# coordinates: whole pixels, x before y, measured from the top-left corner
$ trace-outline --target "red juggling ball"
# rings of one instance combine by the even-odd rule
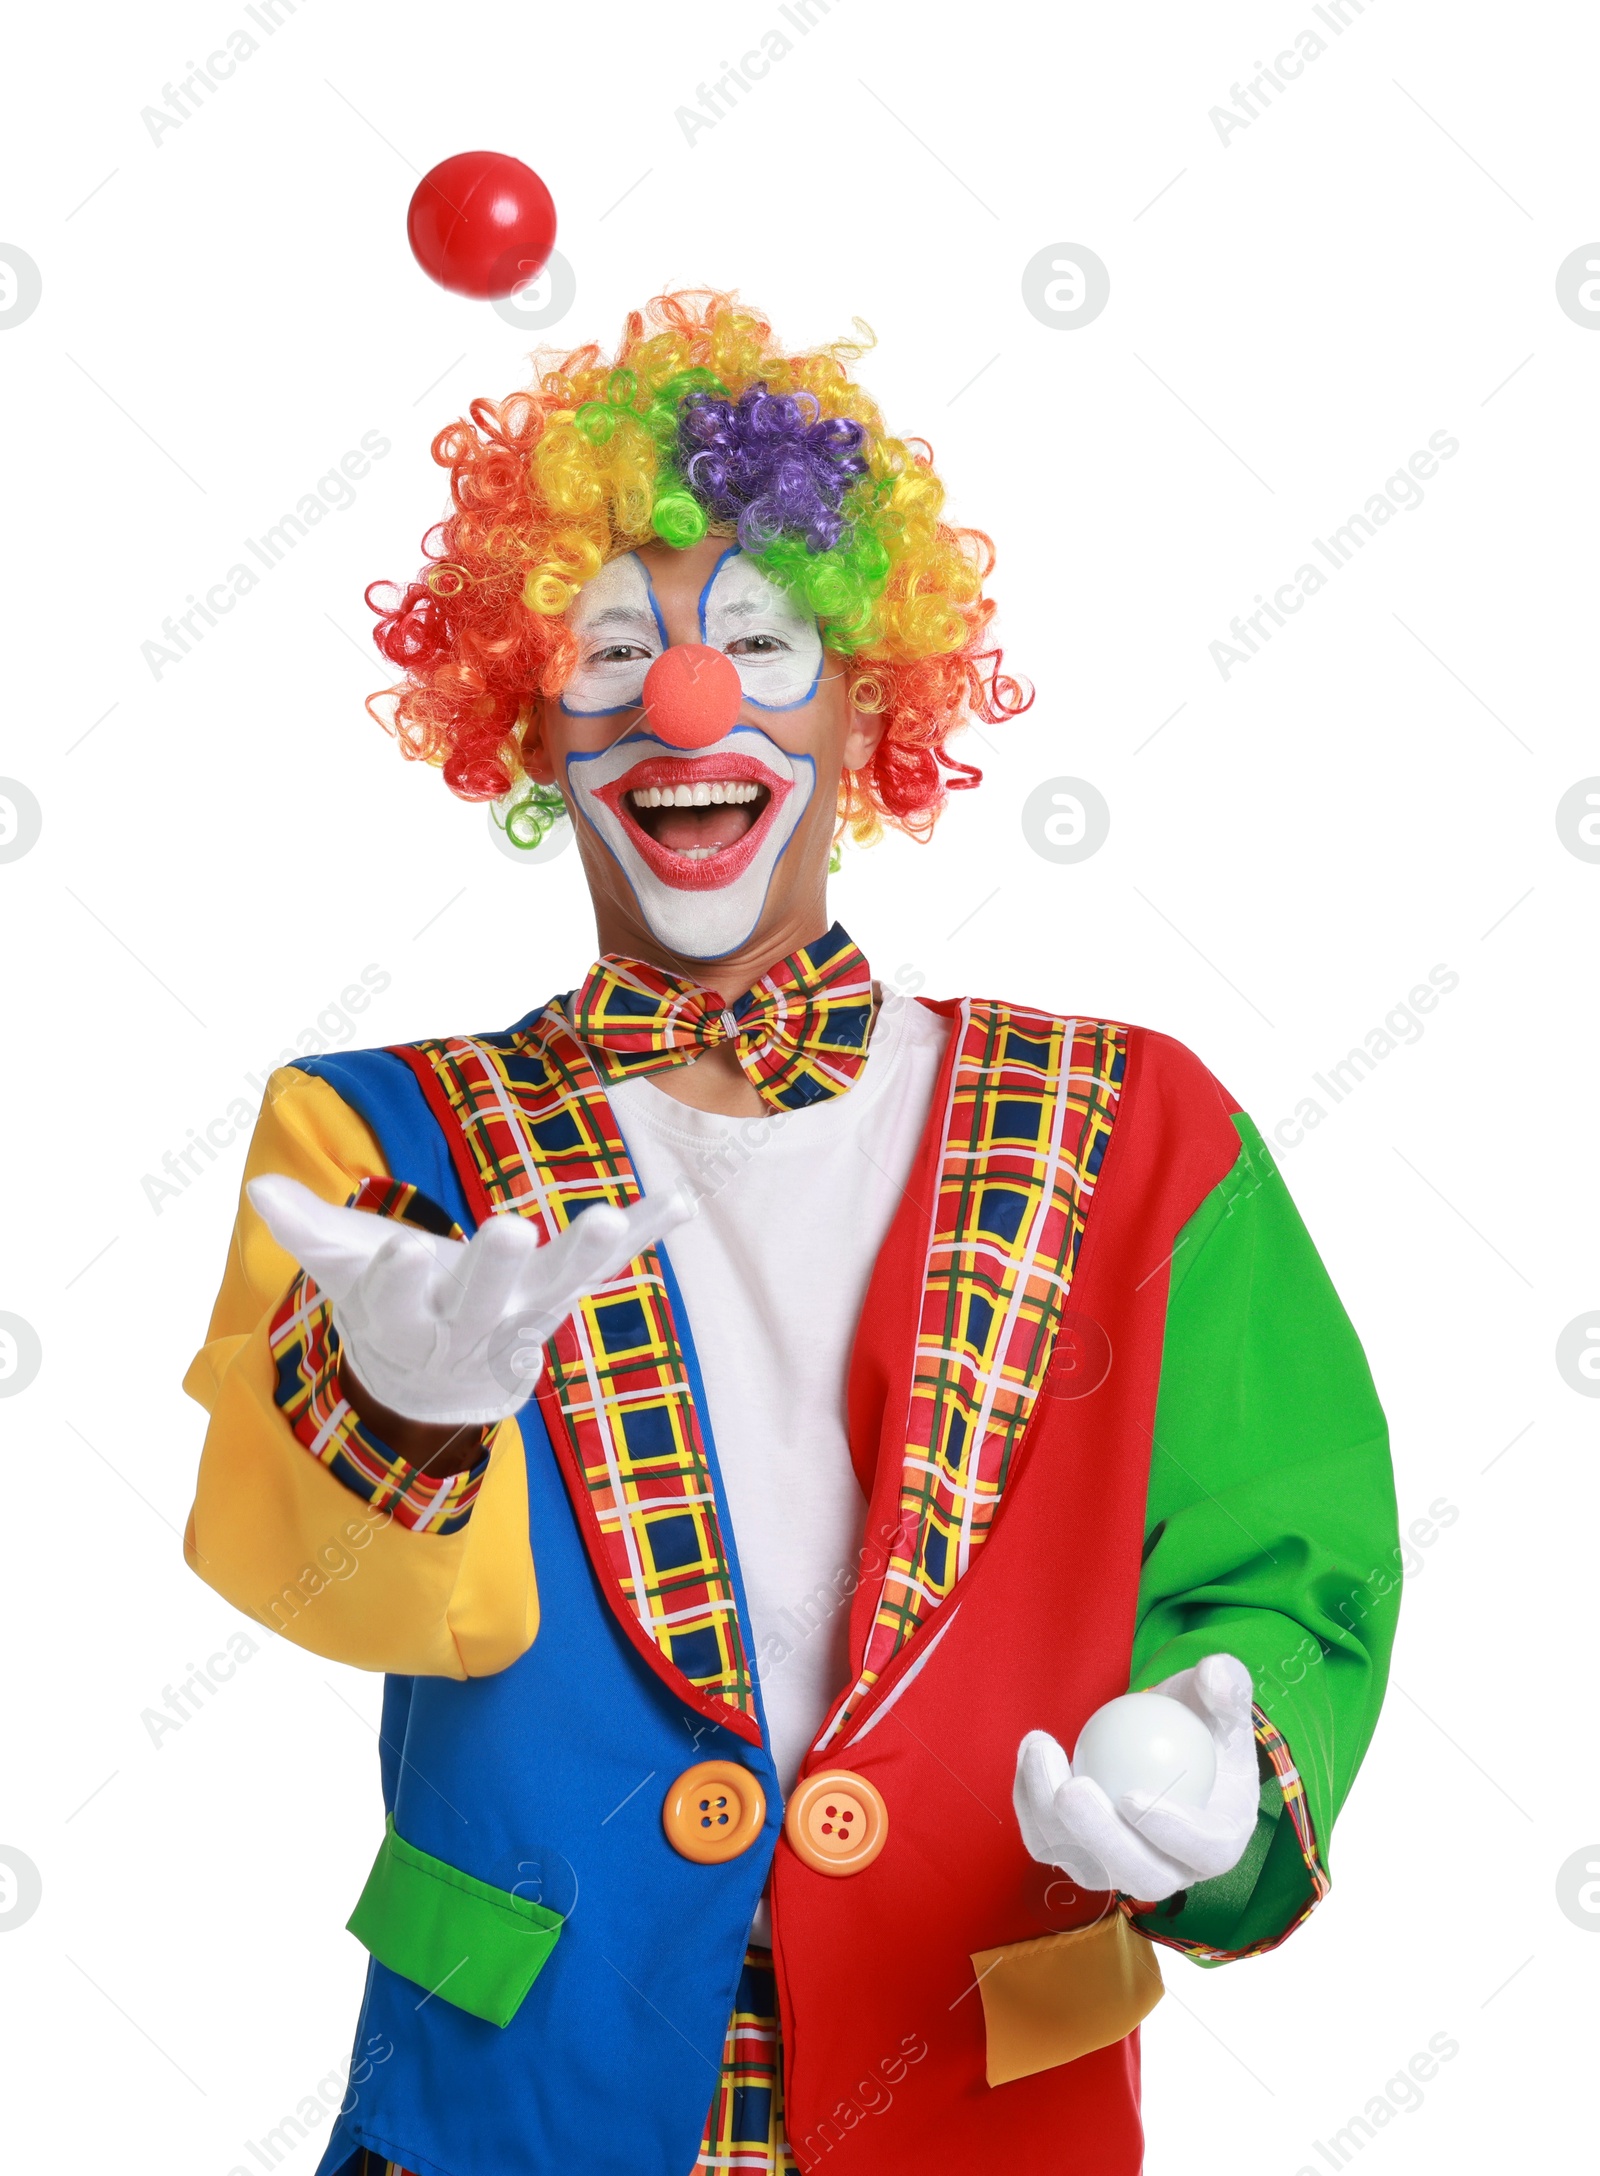
[[[503,298],[537,274],[547,262],[556,240],[556,213],[550,193],[538,175],[519,160],[501,153],[474,150],[450,157],[427,172],[414,193],[408,211],[408,237],[415,258],[432,279],[452,291],[483,299]]]

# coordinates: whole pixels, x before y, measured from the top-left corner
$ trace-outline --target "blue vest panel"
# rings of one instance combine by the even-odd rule
[[[382,1747],[384,1798],[402,1838],[473,1877],[558,1910],[565,1922],[552,1955],[508,2026],[497,2029],[373,1961],[356,2035],[357,2067],[318,2176],[344,2170],[362,2147],[431,2176],[689,2176],[715,2086],[748,1934],[775,1846],[783,1806],[765,1738],[759,1748],[694,1712],[656,1676],[620,1628],[591,1564],[536,1402],[517,1416],[526,1449],[531,1533],[542,1626],[529,1652],[500,1674],[463,1681],[427,1676],[386,1681]],[[442,1132],[405,1062],[379,1050],[308,1061],[300,1069],[325,1079],[373,1130],[392,1176],[415,1185],[466,1229],[473,1223]],[[719,1866],[690,1863],[666,1842],[660,1808],[682,1770],[712,1758],[749,1767],[767,1795],[765,1829],[749,1851]],[[703,1399],[699,1406],[726,1536],[731,1533]],[[694,1366],[689,1329],[674,1291],[680,1328]]]

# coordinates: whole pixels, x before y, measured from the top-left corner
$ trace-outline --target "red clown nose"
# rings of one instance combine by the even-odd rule
[[[744,695],[737,668],[729,656],[706,645],[689,643],[670,646],[652,665],[643,684],[643,701],[651,729],[658,737],[679,748],[702,748],[717,742],[735,726]]]

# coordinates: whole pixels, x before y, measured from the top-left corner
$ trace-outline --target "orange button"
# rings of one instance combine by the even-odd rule
[[[740,1856],[755,1840],[765,1823],[766,1797],[758,1779],[740,1764],[724,1761],[709,1761],[687,1769],[670,1788],[662,1808],[663,1827],[670,1845],[685,1858],[700,1863],[716,1863]]]
[[[871,1864],[883,1849],[888,1833],[888,1809],[878,1789],[864,1778],[846,1769],[821,1771],[802,1782],[788,1802],[784,1831],[794,1851],[806,1865],[821,1873],[838,1876],[853,1875]]]

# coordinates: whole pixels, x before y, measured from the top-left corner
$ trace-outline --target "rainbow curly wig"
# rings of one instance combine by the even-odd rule
[[[885,720],[871,763],[841,782],[839,827],[865,843],[888,824],[925,839],[952,789],[977,785],[982,773],[947,752],[950,734],[973,717],[992,723],[1028,708],[1032,692],[1002,671],[1001,650],[984,644],[995,607],[983,592],[995,555],[988,537],[941,520],[944,492],[925,442],[890,437],[875,404],[849,373],[871,337],[787,355],[762,317],[727,294],[691,290],[664,294],[629,316],[614,360],[592,345],[544,362],[532,387],[497,404],[481,400],[434,440],[433,459],[451,473],[452,513],[423,539],[427,565],[409,586],[372,585],[378,649],[405,677],[369,706],[409,757],[436,764],[459,797],[502,803],[511,838],[532,847],[564,809],[558,792],[525,777],[520,742],[535,698],[559,695],[575,660],[576,643],[562,616],[578,591],[612,557],[650,542],[685,548],[709,534],[730,536],[817,615],[826,644],[845,661],[850,703]]]

